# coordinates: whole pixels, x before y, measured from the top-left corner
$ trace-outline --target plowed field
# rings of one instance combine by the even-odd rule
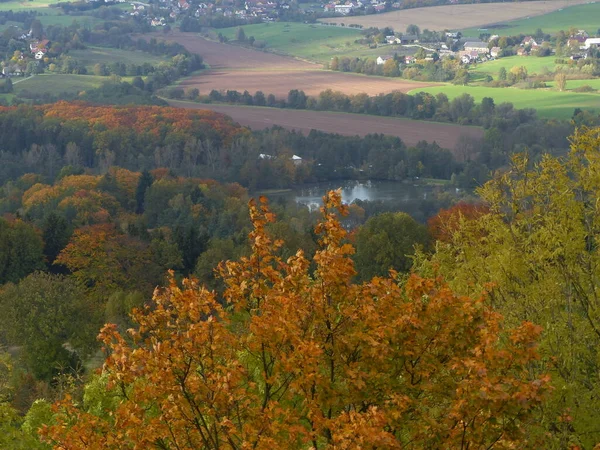
[[[589,3],[589,0],[550,0],[546,1],[536,1],[496,3],[483,3],[456,5],[449,5],[401,10],[380,14],[361,16],[322,19],[322,21],[330,23],[359,24],[365,28],[372,27],[382,28],[388,26],[399,32],[405,31],[409,24],[414,24],[423,29],[438,31],[447,29],[456,30],[488,25],[528,17],[546,14],[559,9],[583,3]]]
[[[423,87],[431,86],[431,84],[379,77],[372,77],[322,70],[320,65],[273,54],[206,40],[196,34],[175,32],[166,37],[167,40],[175,41],[183,45],[190,51],[201,55],[212,69],[185,80],[179,85],[184,88],[198,88],[201,94],[207,94],[212,90],[236,90],[240,92],[246,90],[253,94],[257,91],[262,91],[265,95],[273,94],[279,97],[286,97],[289,91],[295,89],[302,90],[308,95],[314,96],[327,89],[338,91],[348,94],[366,93],[372,96],[397,90],[405,92]],[[161,35],[155,34],[152,37],[161,38]]]
[[[400,137],[406,144],[413,145],[420,141],[436,142],[442,147],[454,150],[460,144],[461,136],[478,139],[483,137],[483,132],[481,128],[412,120],[364,115],[315,111],[295,110],[227,105],[200,104],[188,102],[169,101],[172,106],[199,109],[207,109],[226,114],[242,125],[258,130],[272,127],[274,125],[307,133],[312,129],[332,133],[363,136],[367,134],[380,133]]]

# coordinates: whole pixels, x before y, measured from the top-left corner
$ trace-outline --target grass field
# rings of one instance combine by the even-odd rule
[[[16,0],[11,0],[0,3],[0,11],[6,11],[11,10],[16,11],[32,9],[47,8],[51,4],[57,3],[62,0],[28,0],[24,1]]]
[[[537,57],[533,56],[527,57],[514,56],[510,57],[502,58],[470,66],[470,72],[474,80],[478,80],[487,75],[491,75],[496,80],[501,67],[505,68],[508,73],[513,66],[525,66],[529,75],[537,74],[542,75],[548,72],[554,72],[557,67],[554,56],[544,57]]]
[[[243,26],[246,37],[254,36],[257,41],[263,41],[267,43],[267,48],[279,53],[320,62],[327,62],[335,55],[348,55],[352,52],[370,50],[363,45],[355,44],[355,40],[361,37],[360,30],[341,27],[333,27],[316,24],[288,23],[268,23]],[[235,39],[237,27],[218,30],[231,41]]]
[[[55,25],[70,26],[76,20],[81,26],[92,27],[97,24],[102,22],[102,19],[101,19],[87,15],[78,15],[76,16],[63,14],[61,11],[54,8],[49,8],[41,10],[41,14],[36,17],[44,26]]]
[[[572,27],[579,29],[584,29],[591,34],[595,34],[600,27],[600,22],[597,17],[600,17],[600,2],[580,5],[572,6],[543,15],[506,22],[499,22],[497,26],[491,27],[487,27],[487,32],[494,34],[504,35],[533,34],[538,28],[542,29],[545,33],[555,33],[561,30],[567,31]],[[463,31],[463,35],[477,37],[482,32],[480,27],[476,28],[470,28]],[[496,23],[491,19],[489,23]]]
[[[496,104],[504,102],[511,102],[517,109],[528,108],[536,108],[540,117],[567,119],[571,117],[575,108],[595,110],[600,110],[600,93],[577,93],[570,91],[560,92],[549,89],[525,90],[513,88],[494,88],[471,86],[442,85],[422,89],[412,90],[410,94],[422,91],[430,93],[434,95],[443,92],[451,99],[463,94],[467,93],[474,97],[475,101],[479,102],[485,97],[492,97]],[[574,81],[566,83],[568,89],[575,87]],[[598,80],[583,80],[582,84],[592,84],[589,82]]]
[[[26,90],[36,94],[42,94],[48,92],[54,94],[58,94],[63,92],[74,93],[78,93],[87,89],[91,89],[99,86],[105,81],[109,81],[108,77],[84,75],[48,74],[41,74],[14,84],[14,92],[18,94],[21,91]]]
[[[84,50],[72,50],[68,52],[70,56],[83,62],[90,71],[96,63],[100,63],[109,64],[115,62],[120,62],[128,64],[132,64],[141,65],[147,62],[154,65],[158,64],[166,59],[143,52],[139,51],[130,51],[110,48],[96,47],[89,47]]]

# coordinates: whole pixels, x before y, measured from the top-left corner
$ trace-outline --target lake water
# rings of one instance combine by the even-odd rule
[[[380,200],[386,202],[405,203],[421,200],[425,200],[432,195],[433,191],[441,189],[455,194],[456,190],[450,187],[425,185],[400,182],[386,181],[339,181],[333,182],[320,183],[313,185],[304,186],[282,194],[278,194],[271,197],[276,197],[282,195],[299,203],[306,205],[310,208],[319,208],[322,204],[322,197],[329,190],[342,188],[342,199],[344,203],[351,203],[356,200],[362,200],[375,201]]]

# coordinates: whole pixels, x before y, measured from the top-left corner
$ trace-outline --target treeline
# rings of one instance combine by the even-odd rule
[[[456,174],[463,187],[473,187],[487,180],[493,171],[506,165],[512,154],[526,149],[537,159],[544,151],[560,155],[569,148],[568,136],[573,133],[574,127],[571,120],[539,119],[534,109],[515,109],[511,103],[495,104],[492,98],[484,98],[480,104],[476,104],[474,98],[466,93],[451,100],[443,93],[434,95],[422,92],[412,95],[396,92],[371,96],[365,94],[349,95],[339,92],[327,90],[315,97],[309,97],[301,90],[291,90],[285,100],[271,94],[267,95],[260,91],[252,95],[246,91],[242,93],[232,90],[222,92],[214,90],[207,95],[200,95],[196,88],[186,92],[180,88],[171,88],[165,93],[173,98],[183,98],[203,102],[225,102],[235,104],[356,113],[434,121],[481,126],[486,130],[482,141],[462,137],[453,154],[461,167]],[[600,125],[600,115],[575,110],[573,118],[578,124]]]
[[[433,143],[422,142],[408,148],[399,138],[381,135],[370,135],[362,138],[315,132],[305,135],[280,129],[252,132],[236,125],[227,117],[213,112],[168,108],[144,107],[103,107],[61,102],[50,106],[5,108],[0,115],[0,139],[3,143],[0,159],[0,180],[14,179],[30,171],[35,171],[51,179],[55,178],[63,166],[101,171],[114,164],[132,171],[164,167],[186,176],[196,176],[239,182],[252,189],[289,187],[298,184],[328,180],[368,178],[388,180],[403,180],[415,177],[452,178],[462,186],[471,185],[463,176],[471,177],[465,164],[456,160],[452,153]],[[291,160],[294,154],[302,158],[301,164]]]

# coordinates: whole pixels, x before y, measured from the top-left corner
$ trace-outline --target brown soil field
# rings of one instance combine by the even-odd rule
[[[231,45],[210,41],[192,33],[173,32],[165,37],[157,34],[151,36],[181,43],[190,51],[201,55],[211,69],[182,81],[179,85],[185,89],[198,88],[201,94],[206,94],[213,90],[236,90],[240,92],[246,90],[253,94],[257,91],[262,91],[265,95],[273,94],[279,97],[286,97],[291,89],[303,90],[307,95],[314,96],[327,89],[350,94],[366,93],[372,95],[397,91],[407,92],[422,87],[432,86],[431,84],[381,77],[372,77],[322,70],[320,65],[287,57]]]
[[[471,127],[448,124],[355,114],[256,107],[250,107],[230,105],[200,104],[188,102],[169,101],[170,106],[199,109],[207,109],[228,115],[241,125],[257,130],[269,128],[275,125],[307,134],[312,129],[330,133],[336,133],[344,135],[359,136],[376,133],[385,134],[400,137],[406,144],[413,145],[420,141],[436,142],[442,147],[454,150],[459,146],[462,137],[477,139],[483,138],[483,129],[476,127]]]
[[[388,26],[400,31],[405,30],[410,24],[414,24],[423,29],[441,31],[446,29],[453,30],[476,27],[544,14],[566,7],[590,2],[588,0],[549,0],[545,1],[530,1],[517,3],[513,2],[501,3],[489,3],[450,5],[408,9],[373,15],[322,19],[322,21],[330,23],[359,24],[365,27],[377,27],[382,28]]]

